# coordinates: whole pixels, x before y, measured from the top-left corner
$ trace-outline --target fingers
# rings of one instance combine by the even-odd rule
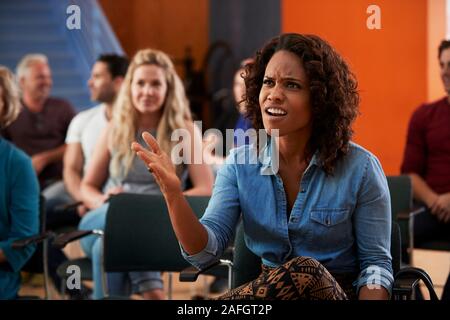
[[[166,187],[164,183],[166,175],[166,173],[164,169],[157,163],[152,163],[148,165],[149,168],[149,172],[154,176],[156,181],[161,189],[161,191],[163,191],[167,188]]]
[[[145,151],[146,149],[142,147],[139,143],[135,142],[132,142],[131,147],[131,149],[137,153],[139,151]]]
[[[450,219],[450,211],[449,211],[445,209],[441,208],[439,211],[437,215],[438,220],[442,222],[447,223]]]
[[[106,194],[109,196],[111,195],[115,195],[123,192],[123,187],[119,186],[117,187],[113,187],[108,190],[107,190]]]
[[[146,151],[148,150],[143,150],[145,151],[138,151],[137,154],[138,157],[149,166],[150,163],[155,163],[153,162],[157,161],[156,155],[152,154],[153,153]]]
[[[437,203],[437,201],[435,201],[430,208],[431,213],[434,215],[438,216],[439,212],[439,207]]]
[[[448,223],[450,220],[450,211],[447,210],[445,213],[444,217],[443,218],[444,223]]]
[[[152,152],[159,155],[161,152],[160,148],[156,140],[150,133],[146,132],[145,131],[142,135],[142,137],[146,143],[151,149]]]

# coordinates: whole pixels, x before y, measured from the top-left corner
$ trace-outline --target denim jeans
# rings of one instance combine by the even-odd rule
[[[160,272],[131,272],[127,273],[115,272],[107,274],[107,278],[110,296],[118,296],[129,295],[132,293],[140,293],[146,291],[163,288],[163,284]],[[94,284],[93,299],[102,299],[105,295],[101,283],[101,254],[103,249],[101,238],[96,235],[91,235],[81,239],[81,246],[86,255],[92,259],[93,277]],[[79,230],[88,230],[97,229],[104,230],[107,211],[109,204],[105,204],[100,207],[87,213],[82,219],[79,226]]]
[[[62,180],[54,183],[41,192],[45,198],[46,214],[46,229],[54,231],[66,227],[76,227],[80,221],[80,217],[77,212],[77,208],[61,210],[60,206],[68,205],[76,202],[67,191]]]

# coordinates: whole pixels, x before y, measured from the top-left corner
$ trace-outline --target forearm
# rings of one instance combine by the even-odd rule
[[[106,197],[99,189],[94,186],[88,184],[82,183],[81,184],[81,195],[84,205],[90,209],[94,209],[97,208],[103,204],[106,199]]]
[[[194,187],[183,192],[184,195],[187,196],[210,196],[211,194],[211,188],[207,186],[197,186],[199,187]]]
[[[64,180],[65,187],[66,185],[67,190],[74,200],[78,201],[82,201],[83,199],[81,191],[81,177],[80,173],[74,170],[70,169],[66,169],[65,168],[63,176]]]
[[[178,240],[181,244],[183,248],[190,256],[198,253],[206,247],[208,240],[208,235],[205,227],[200,223],[183,194],[180,192],[169,196],[165,196],[166,202],[168,207],[170,219],[175,233]]]
[[[413,188],[414,198],[420,201],[425,203],[428,207],[431,207],[434,202],[438,198],[438,194],[433,191],[423,179],[423,178],[418,175],[414,173],[413,173],[408,175],[412,178],[411,179]]]
[[[367,286],[360,287],[358,299],[361,300],[387,300],[389,299],[389,295],[387,290],[383,287],[369,289]]]
[[[48,164],[60,161],[63,159],[64,153],[66,146],[65,144],[64,144],[59,147],[42,152],[38,154],[40,156],[45,159],[45,162],[48,166]]]

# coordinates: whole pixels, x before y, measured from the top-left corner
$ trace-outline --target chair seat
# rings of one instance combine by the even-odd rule
[[[80,258],[78,259],[70,260],[66,261],[60,265],[58,266],[57,271],[58,276],[62,279],[66,279],[68,276],[67,272],[66,272],[68,267],[72,265],[76,265],[80,268],[81,276],[81,281],[90,280],[92,280],[93,276],[92,275],[92,264],[90,259],[88,258]]]
[[[68,233],[74,231],[78,229],[78,226],[76,225],[72,226],[67,226],[61,227],[55,230],[54,231],[56,235],[61,234]]]

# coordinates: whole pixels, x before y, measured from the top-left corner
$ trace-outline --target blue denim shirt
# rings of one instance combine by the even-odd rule
[[[300,189],[288,220],[286,195],[280,176],[271,170],[273,166],[272,151],[269,143],[257,158],[254,146],[243,146],[232,150],[225,164],[218,172],[212,196],[201,222],[208,230],[208,242],[203,251],[189,256],[182,250],[184,256],[192,265],[202,268],[218,260],[235,232],[236,226],[241,215],[244,226],[246,244],[251,251],[262,258],[262,263],[271,267],[276,267],[297,256],[308,256],[317,259],[332,273],[360,273],[355,283],[358,291],[361,286],[373,284],[384,286],[390,293],[393,281],[390,248],[391,220],[390,197],[386,179],[380,164],[375,156],[357,144],[351,143],[349,153],[338,162],[332,175],[327,176],[315,154],[302,177]]]

